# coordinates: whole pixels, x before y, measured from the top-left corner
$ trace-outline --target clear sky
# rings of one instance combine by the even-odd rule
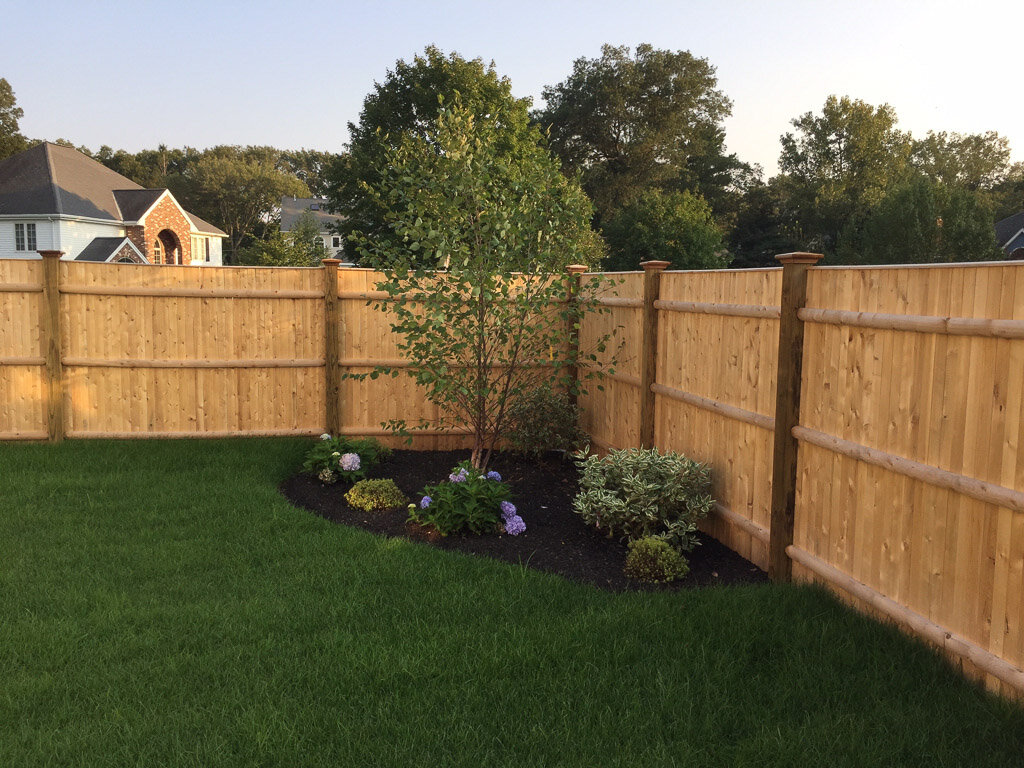
[[[494,63],[499,74],[509,77],[516,96],[531,96],[539,106],[542,87],[565,80],[576,57],[597,58],[603,43],[634,46],[643,42],[704,57],[717,68],[720,88],[733,100],[733,116],[726,121],[728,150],[775,173],[781,137],[795,116],[820,109],[830,93],[894,106],[903,129],[922,136],[928,129],[964,132],[996,131],[1010,140],[1014,160],[1024,161],[1024,0],[958,2],[787,0],[782,2],[621,0],[487,2],[390,0],[279,2],[70,1],[27,1],[5,4],[0,69],[24,110],[21,131],[31,138],[64,139],[96,149],[102,144],[134,151],[159,145],[205,147],[220,144],[267,144],[279,147],[341,151],[366,94],[400,58],[409,59],[429,44]]]

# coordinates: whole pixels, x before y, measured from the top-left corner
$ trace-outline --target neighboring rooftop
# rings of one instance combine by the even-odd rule
[[[997,243],[1000,247],[1004,247],[1017,234],[1024,228],[1024,212],[1019,212],[995,223],[996,237]]]
[[[121,249],[126,243],[131,243],[130,239],[123,237],[96,237],[74,258],[78,261],[84,261],[105,262],[115,253]]]
[[[311,212],[321,231],[333,231],[333,225],[343,218],[327,211],[328,200],[319,198],[299,198],[287,196],[281,198],[281,231],[286,232],[291,231],[300,216],[305,211]]]

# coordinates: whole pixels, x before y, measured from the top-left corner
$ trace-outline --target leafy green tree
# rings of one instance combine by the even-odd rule
[[[400,145],[407,135],[421,139],[435,132],[437,116],[443,104],[451,104],[457,95],[464,108],[481,118],[486,117],[494,129],[495,152],[510,155],[531,154],[536,139],[529,129],[529,100],[513,98],[509,79],[498,76],[492,64],[487,67],[481,59],[465,60],[456,53],[446,55],[436,47],[428,46],[422,56],[416,55],[410,63],[400,59],[381,84],[376,82],[372,92],[365,98],[358,124],[349,123],[350,139],[347,153],[337,159],[327,174],[329,199],[333,209],[345,217],[339,226],[340,233],[347,236],[356,231],[380,240],[392,236],[386,219],[387,212],[373,196],[367,194],[366,187],[378,187],[383,177],[384,159]]]
[[[731,258],[724,247],[722,234],[715,223],[710,207],[704,199],[689,192],[663,192],[657,189],[651,189],[644,192],[633,202],[618,211],[606,225],[604,233],[611,252],[606,262],[606,268],[613,271],[638,270],[640,262],[650,260],[662,260],[670,262],[672,269],[696,269],[721,268],[728,265]]]
[[[766,183],[759,182],[752,185],[743,194],[735,220],[729,235],[729,247],[734,257],[731,267],[744,268],[778,266],[775,255],[801,250],[800,240],[795,235],[797,227],[794,215],[781,179],[777,177]]]
[[[331,153],[302,148],[298,150],[286,150],[282,151],[279,165],[280,169],[294,176],[306,184],[312,195],[316,197],[325,197],[328,189],[328,182],[326,176],[328,170],[337,159],[337,155]]]
[[[379,368],[367,376],[410,374],[443,413],[439,426],[469,426],[473,435],[472,466],[484,468],[506,423],[509,405],[537,387],[574,386],[567,375],[574,361],[565,350],[570,326],[579,320],[575,306],[567,302],[569,286],[563,270],[572,262],[593,263],[599,240],[590,228],[591,204],[578,185],[564,177],[535,130],[515,155],[502,149],[507,130],[500,117],[482,118],[457,102],[439,113],[425,134],[407,132],[397,146],[384,152],[376,183],[363,188],[383,213],[391,235],[382,238],[375,229],[354,234],[361,263],[384,271],[378,287],[391,297],[380,305],[392,314],[392,327],[409,368]],[[404,429],[404,421],[391,424]]]
[[[303,267],[318,266],[327,254],[325,246],[320,237],[319,227],[312,213],[307,210],[302,212],[291,231],[287,234],[280,231],[279,227],[274,227],[265,239],[256,240],[252,244],[240,248],[238,261],[242,264],[248,264],[260,266],[290,266]]]
[[[1010,149],[1008,140],[991,131],[983,134],[964,134],[929,131],[924,139],[914,141],[910,163],[917,169],[946,186],[959,186],[969,190],[989,190],[1005,180],[1010,169]]]
[[[28,142],[20,132],[19,123],[25,112],[18,107],[12,87],[6,79],[0,77],[0,160],[28,148]]]
[[[547,107],[534,113],[533,119],[549,134],[550,145],[568,172],[582,172],[583,185],[598,209],[598,222],[606,222],[615,210],[635,200],[645,190],[655,187],[688,189],[713,199],[727,186],[734,171],[742,166],[734,156],[724,156],[722,122],[731,112],[731,101],[718,89],[714,66],[686,51],[665,51],[643,43],[631,56],[630,47],[603,46],[600,59],[578,58],[568,79],[541,91]]]
[[[280,152],[272,147],[260,146],[218,146],[203,152],[187,168],[182,179],[182,190],[179,200],[191,211],[223,228],[227,234],[230,254],[236,258],[242,245],[270,221],[278,211],[281,196],[289,195],[308,198],[310,192],[303,182],[278,168]]]
[[[890,264],[992,260],[1004,258],[1005,254],[996,246],[991,208],[984,194],[958,186],[946,186],[923,174],[917,174],[895,188],[869,212],[860,226],[850,225],[843,235],[838,254],[839,260],[849,263]]]
[[[820,249],[829,254],[835,253],[842,230],[853,220],[864,215],[885,196],[886,192],[903,177],[911,151],[910,136],[896,129],[897,115],[890,105],[874,107],[859,100],[829,96],[819,116],[809,112],[791,121],[797,132],[781,136],[780,172],[784,175],[788,196],[800,230],[797,234],[807,249]]]
[[[992,202],[994,219],[998,221],[1014,214],[1024,211],[1024,163],[1015,163],[1007,171],[1005,178],[994,186],[989,192],[989,196]]]

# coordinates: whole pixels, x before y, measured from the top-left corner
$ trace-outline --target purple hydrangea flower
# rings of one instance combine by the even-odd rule
[[[468,475],[466,468],[461,468],[457,471],[449,475],[449,481],[455,483],[459,483],[467,481]]]
[[[515,506],[510,501],[502,501],[500,506],[502,517],[507,521],[514,516],[515,516],[517,511]]]
[[[331,435],[327,433],[323,433],[320,437],[321,440],[330,440],[332,439]]]
[[[502,479],[500,474],[496,471],[489,471],[486,475],[487,479],[496,481],[500,483]]]
[[[425,496],[421,499],[420,506],[421,509],[425,509],[433,502],[430,496]]]
[[[514,536],[516,536],[522,533],[527,529],[524,521],[519,515],[514,515],[505,521],[505,529],[507,534]]]
[[[342,470],[347,471],[355,471],[360,469],[361,463],[359,455],[355,453],[347,453],[342,455],[339,460],[339,464]]]

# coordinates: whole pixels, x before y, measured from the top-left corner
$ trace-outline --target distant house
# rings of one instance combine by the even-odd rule
[[[317,238],[324,247],[325,251],[329,257],[346,260],[342,238],[334,229],[334,225],[341,221],[343,217],[327,212],[327,199],[317,198],[298,198],[290,196],[281,197],[281,232],[287,235],[293,230],[300,217],[308,210],[318,226]]]
[[[1003,219],[995,224],[997,244],[1013,259],[1024,259],[1024,211]]]
[[[227,233],[183,209],[168,189],[146,189],[72,148],[42,142],[29,149],[0,161],[0,258],[38,258],[37,250],[63,250],[65,259],[102,262],[131,262],[157,264],[222,264],[222,241]]]

